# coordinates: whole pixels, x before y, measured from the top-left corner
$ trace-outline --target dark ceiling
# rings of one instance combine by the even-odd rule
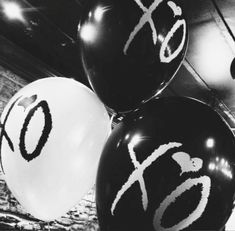
[[[5,66],[29,81],[50,76],[63,76],[75,78],[86,84],[89,84],[83,73],[79,59],[79,48],[76,39],[78,23],[87,0],[1,0],[0,2],[15,2],[19,4],[24,11],[24,22],[21,20],[9,20],[4,13],[0,3],[0,64]],[[230,71],[231,62],[235,56],[235,0],[182,0],[189,27],[189,43],[186,57],[181,67],[168,88],[164,91],[164,95],[181,95],[190,96],[204,101],[209,103],[219,111],[229,123],[234,130],[235,128],[235,81],[232,77]]]

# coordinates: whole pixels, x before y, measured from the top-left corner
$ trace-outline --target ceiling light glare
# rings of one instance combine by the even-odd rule
[[[6,16],[8,19],[13,20],[17,20],[24,21],[23,12],[23,11],[20,5],[14,2],[3,2],[2,4],[3,12]]]

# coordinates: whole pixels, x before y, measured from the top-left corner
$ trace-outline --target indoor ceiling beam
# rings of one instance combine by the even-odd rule
[[[226,21],[226,20],[223,15],[215,0],[211,0],[214,7],[210,9],[211,16],[212,16],[222,35],[232,51],[235,56],[235,37],[233,32]]]

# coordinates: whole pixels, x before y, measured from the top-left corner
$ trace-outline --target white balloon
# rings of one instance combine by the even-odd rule
[[[234,231],[235,229],[235,210],[233,210],[233,211],[225,226],[225,231]]]
[[[3,111],[1,118],[1,123],[3,127],[0,141],[1,143],[1,149],[2,165],[6,181],[10,189],[16,198],[29,213],[38,218],[47,221],[56,219],[64,214],[82,198],[95,182],[96,173],[101,152],[111,130],[111,123],[106,109],[93,92],[83,84],[71,79],[56,77],[52,77],[35,81],[23,88],[12,98]]]

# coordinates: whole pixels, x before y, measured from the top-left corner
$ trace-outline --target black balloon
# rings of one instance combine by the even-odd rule
[[[78,31],[78,36],[80,44],[82,63],[91,85],[93,89],[104,103],[117,112],[126,112],[137,108],[141,102],[145,102],[162,91],[173,77],[180,65],[184,57],[187,45],[188,33],[187,27],[182,8],[179,0],[170,1],[166,0],[92,0],[88,2],[87,8],[84,12]]]
[[[231,75],[234,80],[235,78],[235,58],[234,58],[231,63],[230,70]]]
[[[138,111],[130,113],[113,131],[104,148],[99,165],[96,184],[96,195],[97,213],[101,231],[165,231],[194,230],[221,230],[224,226],[232,211],[235,188],[235,141],[233,133],[221,117],[209,106],[198,101],[188,98],[173,97],[152,100],[142,106]]]

